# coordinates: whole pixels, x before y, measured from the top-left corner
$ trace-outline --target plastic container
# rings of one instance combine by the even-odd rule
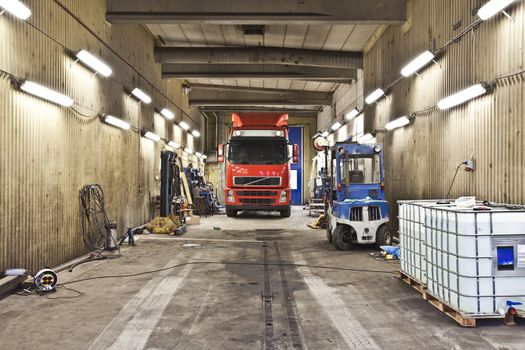
[[[525,209],[510,210],[503,207],[493,208],[489,211],[477,211],[473,208],[459,208],[454,205],[438,205],[436,201],[411,202],[403,201],[399,202],[401,265],[401,271],[427,286],[427,292],[462,313],[474,315],[500,315],[506,311],[504,306],[508,300],[520,301],[525,299]],[[516,308],[525,311],[523,305]]]

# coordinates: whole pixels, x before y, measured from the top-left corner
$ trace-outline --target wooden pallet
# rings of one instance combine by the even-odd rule
[[[477,316],[471,316],[463,314],[444,303],[440,300],[428,293],[425,285],[419,282],[401,271],[397,271],[397,277],[406,283],[411,286],[421,294],[424,300],[428,301],[432,305],[446,315],[453,319],[459,324],[463,327],[477,327],[477,320],[482,319],[500,319],[504,320],[506,317],[497,315]]]

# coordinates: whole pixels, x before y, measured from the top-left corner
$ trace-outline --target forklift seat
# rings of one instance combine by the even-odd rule
[[[362,171],[349,171],[349,179],[350,183],[364,183],[364,172]]]

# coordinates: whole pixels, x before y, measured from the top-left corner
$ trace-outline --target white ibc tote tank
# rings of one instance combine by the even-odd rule
[[[498,205],[488,210],[477,210],[473,208],[460,208],[454,205],[441,205],[434,201],[399,201],[399,223],[401,258],[401,270],[427,287],[427,292],[453,308],[465,314],[476,315],[500,315],[505,312],[507,301],[520,302],[525,303],[525,207],[514,208]],[[525,311],[525,305],[519,305],[515,308]]]

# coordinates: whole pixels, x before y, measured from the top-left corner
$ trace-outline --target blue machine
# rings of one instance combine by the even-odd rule
[[[332,150],[333,172],[336,172],[332,176],[335,181],[335,186],[328,204],[327,215],[327,239],[339,250],[349,250],[353,244],[374,244],[378,247],[392,244],[393,236],[388,228],[389,218],[389,203],[385,200],[384,183],[383,151],[381,145],[360,144],[352,142],[336,143]]]

